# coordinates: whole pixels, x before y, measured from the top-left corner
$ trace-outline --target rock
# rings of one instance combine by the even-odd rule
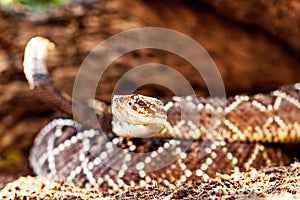
[[[213,7],[216,12],[236,22],[246,26],[250,29],[257,27],[265,31],[276,40],[283,42],[287,47],[292,49],[299,54],[300,48],[300,42],[299,38],[300,32],[300,25],[299,27],[300,19],[300,2],[296,0],[286,1],[265,1],[261,0],[251,1],[243,1],[241,0],[237,1],[233,0],[224,2],[220,0],[214,1],[205,0],[206,3]]]

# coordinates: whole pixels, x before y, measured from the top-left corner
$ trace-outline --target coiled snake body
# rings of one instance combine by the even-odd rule
[[[118,96],[114,98],[112,107],[113,117],[108,108],[95,115],[100,126],[101,130],[89,117],[95,114],[93,109],[78,102],[73,102],[73,106],[70,98],[55,87],[48,75],[43,60],[52,44],[46,39],[36,36],[27,45],[24,58],[24,71],[30,85],[37,93],[41,99],[61,111],[72,116],[72,108],[79,113],[77,117],[78,123],[70,119],[55,119],[43,128],[36,139],[30,155],[30,161],[35,173],[53,179],[72,182],[84,187],[96,187],[104,191],[112,192],[118,190],[125,190],[131,187],[157,184],[169,187],[175,187],[181,184],[194,181],[207,181],[217,173],[231,173],[235,171],[244,171],[252,167],[268,166],[272,164],[281,165],[290,162],[280,149],[269,144],[278,143],[298,142],[300,138],[300,87],[299,83],[281,90],[277,90],[269,94],[260,94],[252,96],[237,96],[226,99],[217,99],[182,97],[176,97],[160,101],[153,98],[138,95]],[[181,119],[182,104],[189,110],[198,112],[197,121],[187,119]],[[143,138],[131,138],[127,136],[139,136],[139,132]],[[211,121],[212,115],[216,115],[216,120]]]

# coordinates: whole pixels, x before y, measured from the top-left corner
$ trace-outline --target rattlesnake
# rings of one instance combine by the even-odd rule
[[[25,49],[24,64],[24,71],[30,85],[42,100],[72,117],[72,108],[76,110],[78,122],[68,119],[55,119],[45,126],[36,138],[30,154],[30,162],[35,173],[53,179],[72,182],[84,187],[95,187],[105,191],[112,192],[118,190],[126,190],[130,187],[152,185],[157,184],[172,188],[184,183],[195,181],[207,181],[217,173],[231,173],[235,171],[245,171],[252,167],[268,166],[272,164],[280,165],[287,164],[289,160],[279,147],[271,143],[279,143],[300,142],[300,83],[266,94],[259,94],[252,96],[241,95],[225,99],[219,98],[211,99],[207,98],[175,97],[167,99],[158,100],[140,95],[117,96],[113,101],[113,117],[109,106],[104,108],[96,116],[101,128],[90,118],[95,115],[94,109],[75,101],[55,87],[49,76],[43,60],[47,54],[48,49],[53,47],[52,43],[41,37],[37,37],[30,40]],[[130,126],[131,121],[142,121],[147,130],[151,127],[149,132],[144,132],[143,138],[129,138],[128,135],[138,134],[139,130],[127,134],[122,125]],[[198,122],[180,119],[183,104],[188,110],[198,112]],[[215,114],[217,120],[211,122],[210,117]],[[153,119],[157,119],[157,126],[152,124]],[[149,138],[149,134],[153,134],[153,130],[157,134]],[[151,105],[148,101],[155,102]],[[136,126],[131,129],[136,130]]]

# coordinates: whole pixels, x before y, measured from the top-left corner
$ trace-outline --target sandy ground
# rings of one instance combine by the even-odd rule
[[[267,168],[259,170],[252,169],[251,171],[243,173],[237,173],[230,175],[225,175],[219,174],[218,176],[207,183],[199,183],[185,184],[175,189],[164,188],[157,186],[142,188],[133,188],[126,192],[122,192],[115,194],[108,194],[102,193],[94,189],[81,189],[73,185],[66,184],[59,182],[51,181],[42,177],[33,177],[29,176],[21,177],[15,181],[8,184],[0,193],[0,197],[3,199],[64,199],[106,199],[239,199],[296,199],[300,199],[300,163],[296,162],[287,167],[279,167]]]

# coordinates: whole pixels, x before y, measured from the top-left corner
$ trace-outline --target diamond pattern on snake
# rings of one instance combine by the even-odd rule
[[[105,106],[96,115],[96,123],[89,118],[95,115],[94,108],[78,102],[72,102],[70,97],[56,87],[48,74],[44,61],[48,51],[54,47],[50,41],[41,37],[35,37],[26,45],[24,60],[24,71],[31,88],[36,91],[38,97],[54,108],[70,116],[75,112],[79,114],[77,123],[71,119],[55,119],[45,126],[36,138],[30,154],[30,162],[35,174],[45,176],[51,179],[74,183],[83,187],[95,187],[103,191],[111,192],[125,190],[131,187],[153,185],[160,185],[173,188],[182,184],[192,182],[207,181],[218,173],[225,173],[229,174],[236,171],[246,171],[252,167],[257,168],[264,166],[288,164],[290,160],[278,144],[300,142],[300,83],[274,91],[268,94],[259,94],[251,96],[242,95],[226,98],[195,98],[190,96],[169,98],[159,100],[155,98],[136,94],[115,96],[111,106]],[[182,113],[187,117],[181,118]],[[189,111],[194,113],[189,116]],[[183,112],[182,107],[186,108]]]

